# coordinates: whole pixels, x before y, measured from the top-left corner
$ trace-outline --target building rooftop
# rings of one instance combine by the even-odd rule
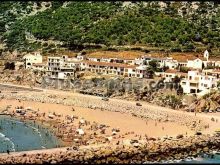
[[[169,69],[164,72],[166,73],[177,73],[179,71],[174,69],[173,69]]]
[[[33,66],[45,66],[47,64],[45,63],[34,63]]]
[[[138,66],[134,65],[132,65],[117,63],[100,62],[90,61],[86,60],[85,62],[85,60],[80,63],[86,63],[91,65],[104,66],[120,67],[125,68],[135,68]]]
[[[175,74],[186,77],[188,74],[188,73],[181,72],[177,70],[173,69],[169,69],[164,72],[170,74],[168,73]]]

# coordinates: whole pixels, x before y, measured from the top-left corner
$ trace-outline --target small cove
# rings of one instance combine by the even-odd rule
[[[5,116],[0,116],[0,153],[4,153],[8,150],[12,152],[13,151],[24,151],[48,148],[46,149],[58,147],[56,145],[60,145],[60,141],[47,129],[33,122],[29,121],[22,122],[17,119],[12,118]]]

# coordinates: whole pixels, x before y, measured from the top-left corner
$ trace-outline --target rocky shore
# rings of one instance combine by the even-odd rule
[[[193,137],[183,138],[177,138],[176,140],[172,140],[166,139],[157,141],[151,140],[142,144],[136,141],[136,145],[120,145],[108,146],[94,147],[86,146],[88,147],[74,148],[58,149],[52,152],[46,151],[40,151],[17,153],[13,153],[9,155],[4,154],[0,155],[0,163],[3,164],[28,163],[35,163],[39,164],[44,163],[49,163],[53,164],[60,163],[66,163],[70,164],[75,163],[89,163],[93,164],[108,163],[120,163],[118,164],[127,163],[135,163],[154,162],[158,162],[170,160],[177,160],[184,159],[188,157],[196,157],[203,153],[211,153],[214,151],[220,151],[220,136],[216,135],[198,135]]]

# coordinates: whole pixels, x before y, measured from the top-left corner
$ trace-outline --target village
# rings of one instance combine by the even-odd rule
[[[39,52],[30,53],[23,56],[23,61],[18,62],[19,65],[23,65],[25,69],[35,71],[39,71],[44,73],[52,79],[56,79],[63,80],[76,76],[76,73],[91,72],[100,75],[111,75],[117,77],[121,76],[122,77],[134,78],[143,79],[162,78],[164,82],[172,83],[177,79],[179,79],[179,83],[183,89],[183,93],[188,95],[193,94],[200,96],[204,95],[211,92],[213,90],[218,89],[218,83],[220,79],[220,69],[219,71],[220,63],[220,59],[210,58],[209,53],[206,49],[202,55],[195,57],[189,56],[177,57],[156,57],[150,54],[148,55],[140,55],[126,56],[126,54],[121,54],[117,52],[112,54],[108,54],[108,52],[100,52],[89,54],[84,53],[80,52],[76,56],[72,57],[68,57],[68,55],[52,56],[47,56],[47,58],[43,58]],[[149,66],[154,67],[153,69],[149,69]]]

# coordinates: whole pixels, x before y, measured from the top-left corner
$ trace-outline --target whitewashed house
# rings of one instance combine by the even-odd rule
[[[168,58],[163,59],[163,64],[164,62],[163,66],[168,67],[170,69],[176,69],[177,68],[179,64],[177,60],[175,60],[171,57],[166,57]]]
[[[193,93],[199,95],[203,95],[210,92],[211,90],[217,87],[217,78],[213,76],[204,74],[200,71],[196,70],[192,71],[189,71],[188,73],[188,77],[184,79],[182,79],[180,84],[181,84],[184,93],[189,94]]]
[[[205,66],[203,60],[199,58],[196,58],[192,60],[187,60],[187,66],[188,68],[199,69],[203,69]]]
[[[23,56],[24,65],[26,69],[30,69],[31,68],[33,64],[42,63],[42,55],[39,54],[41,53],[35,52],[34,54],[28,53],[30,54],[25,54],[27,55]]]

